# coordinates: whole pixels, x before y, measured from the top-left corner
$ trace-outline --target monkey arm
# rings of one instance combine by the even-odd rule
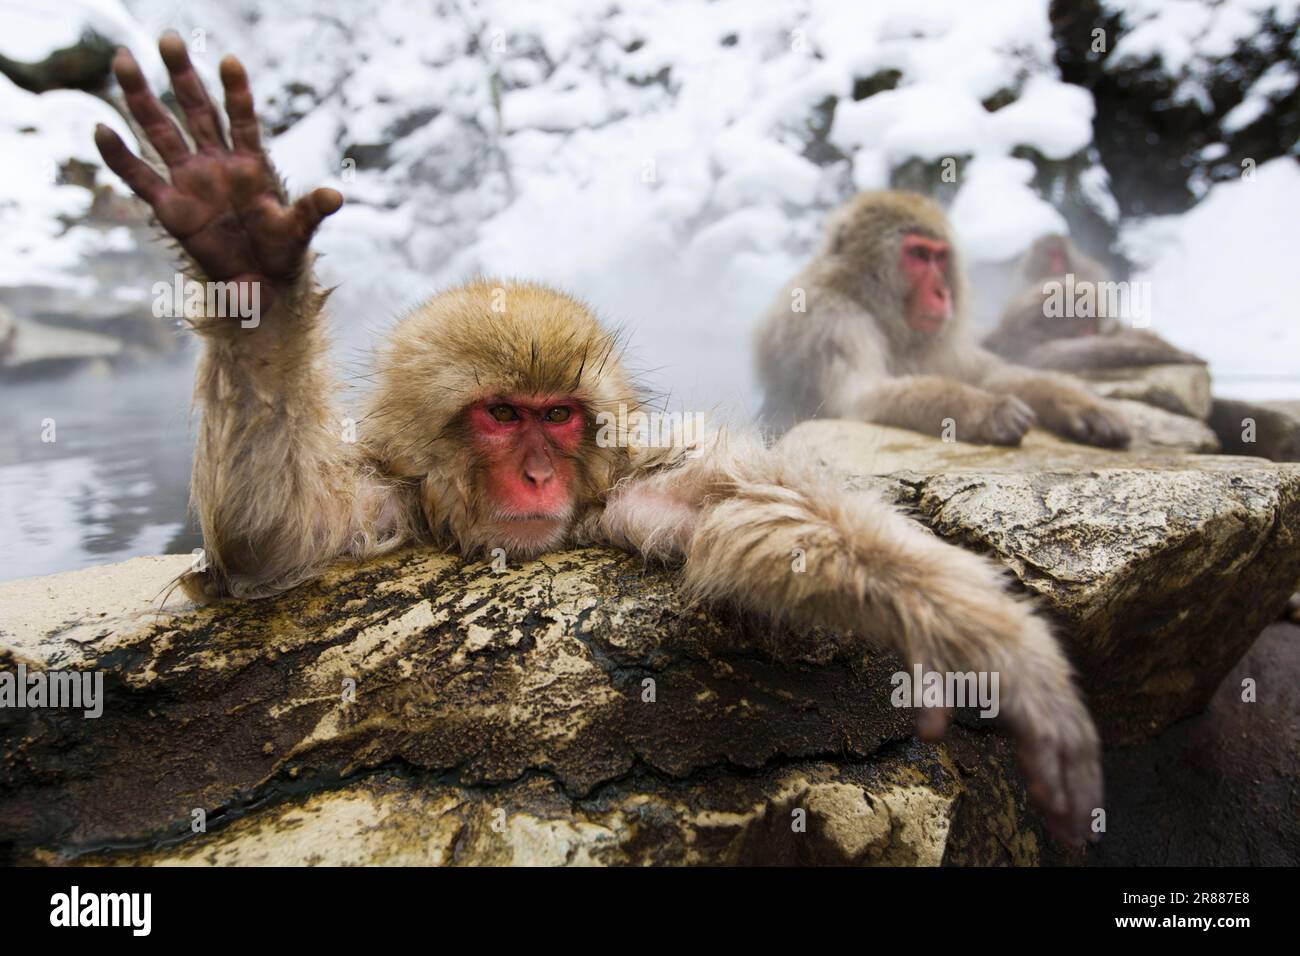
[[[702,452],[682,466],[626,482],[611,498],[604,520],[613,542],[664,557],[684,558],[683,585],[693,597],[740,606],[801,627],[820,626],[848,632],[896,651],[908,662],[933,670],[999,673],[1002,716],[1019,739],[1021,756],[1032,794],[1060,838],[1077,841],[1086,834],[1087,815],[1100,801],[1099,745],[1090,719],[1073,686],[1070,667],[1043,621],[1007,593],[1003,577],[989,561],[942,542],[870,495],[845,493],[836,483],[784,453],[738,440]]]
[[[1059,334],[1059,326],[1049,324],[1043,320],[1043,294],[1040,288],[1032,288],[1016,298],[1006,309],[997,327],[981,340],[982,347],[1008,361],[1030,365],[1036,364],[1026,360],[1025,356],[1038,346],[1053,339],[1054,335]]]
[[[1000,356],[1016,361],[1024,361],[1025,345],[1025,337],[1022,330],[1014,326],[1010,321],[1005,321],[981,340],[981,346]]]
[[[1045,427],[1074,441],[1104,447],[1124,447],[1130,442],[1129,428],[1120,415],[1110,409],[1080,382],[1066,375],[1033,370],[1005,362],[983,349],[971,345],[967,354],[959,359],[965,365],[963,378],[968,376],[990,392],[1016,396],[1029,406]]]
[[[186,278],[202,284],[207,306],[189,322],[205,342],[196,377],[195,400],[201,411],[192,481],[192,499],[203,529],[208,566],[182,581],[193,596],[261,596],[306,580],[341,554],[360,555],[391,545],[408,533],[409,502],[394,503],[404,493],[374,475],[335,416],[321,316],[325,295],[316,287],[308,245],[320,222],[339,208],[343,198],[334,190],[318,189],[290,204],[262,146],[247,77],[238,61],[229,56],[219,65],[229,122],[227,127],[192,66],[182,38],[166,32],[158,45],[185,119],[186,137],[148,87],[139,66],[127,50],[118,50],[112,66],[147,163],[132,152],[112,130],[100,125],[94,139],[105,161],[149,207],[184,252]]]
[[[979,388],[939,375],[906,375],[895,377],[849,381],[838,384],[828,396],[824,411],[828,417],[840,417],[905,428],[933,435],[939,435],[944,426],[944,419],[952,417],[957,410],[976,407],[988,402],[992,396]]]
[[[809,288],[809,314],[804,318],[789,311],[789,293],[782,294],[770,310],[758,337],[759,371],[765,390],[764,419],[784,426],[810,417],[842,418],[904,428],[936,436],[945,433],[951,418],[961,439],[999,444],[1016,444],[1033,422],[1033,412],[1015,398],[995,395],[940,369],[937,374],[892,375],[887,360],[895,348],[882,328],[881,322],[860,304],[828,285],[812,268],[791,282],[790,290]]]
[[[938,437],[952,424],[959,439],[1005,445],[1016,445],[1035,419],[1029,408],[1014,398],[998,395],[989,390],[941,375],[908,375],[871,380],[851,379],[839,383],[830,394],[823,413],[829,417],[840,417],[905,428]]]
[[[1142,330],[1122,329],[1109,334],[1060,339],[1043,343],[1030,350],[1025,357],[1025,364],[1040,368],[1067,371],[1077,371],[1161,364],[1205,364],[1204,360],[1195,355],[1177,348],[1156,335]]]
[[[316,576],[329,563],[342,556],[364,556],[388,549],[413,536],[408,519],[414,506],[399,500],[403,493],[369,469],[348,425],[338,417],[331,397],[337,387],[326,361],[327,346],[321,310],[325,295],[315,287],[309,270],[296,285],[284,290],[257,329],[246,330],[223,323],[198,328],[205,342],[196,377],[195,400],[200,412],[192,480],[192,502],[201,524],[209,570],[186,578],[185,588],[195,597],[235,596],[255,597],[273,593]]]

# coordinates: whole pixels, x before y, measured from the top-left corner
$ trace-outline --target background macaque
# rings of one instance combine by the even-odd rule
[[[823,246],[810,264],[788,284],[770,308],[758,336],[758,369],[765,391],[764,420],[778,430],[812,417],[855,419],[907,428],[937,436],[951,418],[959,440],[1015,445],[1035,421],[1070,439],[1100,446],[1125,446],[1129,440],[1127,424],[1081,384],[1064,377],[1011,366],[972,342],[963,329],[964,292],[958,255],[946,217],[935,203],[918,194],[889,191],[860,194],[832,216]]]
[[[1101,264],[1080,252],[1071,240],[1058,234],[1039,238],[1023,256],[1018,270],[1026,287],[1008,305],[997,328],[982,341],[986,348],[1008,359],[1028,366],[1072,371],[1157,364],[1204,364],[1203,360],[1173,346],[1147,330],[1122,327],[1119,315],[1111,314],[1111,296],[1104,294],[1094,295],[1095,311],[1089,316],[1054,316],[1046,307],[1050,282],[1064,283],[1068,275],[1076,289],[1110,282],[1111,276]]]
[[[406,316],[380,352],[373,395],[354,441],[345,440],[333,405],[322,313],[326,297],[314,281],[309,243],[317,226],[343,203],[338,192],[321,188],[290,204],[262,148],[245,71],[231,56],[220,63],[230,135],[193,69],[180,36],[166,34],[159,45],[193,140],[192,149],[155,99],[130,53],[119,51],[113,66],[131,112],[167,169],[153,170],[103,125],[94,134],[104,160],[151,208],[189,257],[194,279],[260,284],[263,313],[256,327],[209,315],[192,323],[205,343],[195,390],[202,411],[192,488],[211,567],[184,582],[194,596],[264,596],[311,578],[338,559],[359,559],[414,542],[478,558],[499,547],[516,559],[575,544],[605,543],[681,564],[682,588],[690,596],[735,604],[801,626],[823,625],[879,641],[930,670],[1000,672],[1002,714],[1017,737],[1032,797],[1061,839],[1080,841],[1101,795],[1098,738],[1073,684],[1070,667],[1044,621],[1006,591],[1002,574],[988,561],[942,542],[878,501],[845,493],[832,481],[750,439],[720,436],[692,447],[636,448],[625,433],[596,442],[597,414],[640,403],[623,370],[615,341],[582,304],[559,291],[527,282],[481,280],[437,295]],[[930,238],[916,246],[915,275],[928,275],[944,251]],[[946,724],[942,711],[925,711],[922,732],[935,737]],[[796,547],[807,553],[805,573],[793,572],[790,557]],[[945,290],[915,279],[936,304]]]

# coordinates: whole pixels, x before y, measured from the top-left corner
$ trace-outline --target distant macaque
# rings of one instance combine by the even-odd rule
[[[758,370],[765,392],[764,421],[777,430],[809,418],[845,418],[901,427],[939,436],[947,418],[955,423],[957,440],[1015,446],[1035,420],[1066,438],[1093,445],[1119,447],[1129,442],[1128,425],[1081,384],[1069,378],[1010,365],[973,343],[963,327],[964,289],[958,254],[946,217],[937,205],[921,195],[898,191],[862,193],[832,215],[824,243],[812,262],[779,294],[763,322],[758,337]]]
[[[404,318],[380,351],[370,405],[351,442],[340,437],[322,315],[326,295],[316,283],[308,244],[323,219],[341,208],[341,194],[320,188],[290,204],[263,148],[245,71],[232,56],[220,62],[230,133],[194,71],[180,37],[168,32],[159,44],[195,147],[188,146],[124,49],[113,62],[131,114],[167,168],[152,169],[104,125],[94,135],[105,162],[146,202],[187,254],[191,279],[260,284],[263,315],[255,327],[210,314],[191,323],[205,344],[195,387],[202,413],[191,488],[210,562],[183,582],[195,597],[268,595],[315,577],[334,561],[357,560],[413,543],[483,559],[493,554],[517,560],[580,544],[609,544],[679,565],[685,595],[739,606],[801,627],[824,626],[885,644],[929,670],[1000,673],[1002,714],[1017,737],[1031,796],[1059,839],[1080,841],[1101,795],[1098,738],[1058,644],[1027,603],[1011,596],[993,563],[939,540],[881,502],[849,493],[805,463],[742,436],[717,436],[690,446],[642,448],[624,429],[597,441],[599,413],[643,407],[621,364],[617,343],[584,305],[562,292],[530,282],[482,279],[434,296]],[[929,738],[943,733],[947,714],[927,709],[919,729]],[[803,554],[803,574],[791,570],[790,555]]]
[[[1026,287],[1008,305],[997,329],[983,340],[984,347],[1009,360],[1037,368],[1077,371],[1157,364],[1204,364],[1202,359],[1175,347],[1149,331],[1121,326],[1119,314],[1113,314],[1114,297],[1105,290],[1112,278],[1104,266],[1082,253],[1066,236],[1050,235],[1038,239],[1022,258],[1019,271]],[[1059,295],[1051,283],[1062,283],[1071,276],[1070,287],[1082,290],[1091,285],[1093,307],[1089,315],[1061,316],[1047,307],[1050,296]]]

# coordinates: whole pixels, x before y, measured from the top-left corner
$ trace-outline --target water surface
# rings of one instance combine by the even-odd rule
[[[193,372],[193,357],[186,354],[173,361],[130,372],[0,386],[0,581],[77,569],[147,554],[188,552],[201,545],[197,527],[187,514],[191,443],[188,411]],[[48,420],[53,420],[53,441],[42,441],[51,435]]]

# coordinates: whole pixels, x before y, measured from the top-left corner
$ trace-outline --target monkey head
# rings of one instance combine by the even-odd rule
[[[420,306],[402,320],[378,363],[379,379],[363,429],[367,449],[385,473],[419,484],[421,505],[430,533],[469,554],[503,548],[511,557],[530,557],[561,545],[575,522],[600,501],[627,458],[625,441],[596,442],[598,416],[605,411],[618,421],[618,406],[639,407],[619,359],[617,342],[582,304],[558,291],[528,283],[479,280]]]
[[[1065,320],[1050,317],[1046,308],[1026,313],[1035,323],[1043,326],[1047,338],[1079,337],[1109,333],[1116,330],[1119,316],[1110,314],[1108,296],[1098,294],[1097,284],[1106,281],[1111,274],[1102,264],[1083,253],[1069,237],[1061,234],[1049,234],[1038,238],[1021,258],[1019,269],[1027,288],[1026,296],[1028,301],[1044,300],[1053,293],[1048,283],[1061,283],[1065,289],[1072,290],[1093,286],[1089,293],[1094,296],[1094,315]]]
[[[964,298],[956,249],[946,216],[936,203],[918,194],[900,191],[863,192],[847,204],[831,221],[822,255],[831,266],[832,284],[871,311],[892,338],[916,348],[947,334],[957,321]]]
[[[1042,279],[1062,276],[1072,270],[1073,250],[1069,238],[1060,234],[1049,234],[1038,238],[1023,256],[1020,265],[1020,271],[1027,284]]]
[[[928,335],[937,334],[952,318],[952,295],[950,290],[949,269],[950,247],[946,242],[916,233],[903,234],[900,250],[900,266],[907,279],[909,289],[904,312],[907,323],[914,329]]]

